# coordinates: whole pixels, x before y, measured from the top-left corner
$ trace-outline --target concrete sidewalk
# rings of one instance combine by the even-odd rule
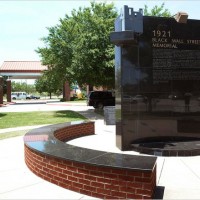
[[[0,193],[0,199],[96,199],[94,198],[61,188],[38,177],[29,170],[24,162],[24,151],[23,136],[13,138],[0,140]],[[194,157],[158,157],[157,162],[157,184],[163,191],[159,197],[159,199],[200,199],[200,156],[196,156]],[[111,152],[130,154],[139,155],[139,153],[132,151],[121,152],[116,146],[115,141],[115,126],[108,126],[104,125],[103,117],[91,111],[81,111],[84,115],[92,120],[95,120],[95,128],[96,134],[92,136],[88,136],[76,139],[69,142],[71,144],[78,146]]]
[[[200,156],[196,156],[192,157],[157,157],[157,186],[164,190],[163,197],[159,195],[159,198],[168,199],[200,199]],[[69,143],[75,145],[83,147],[88,148],[107,151],[112,152],[139,155],[139,152],[129,151],[122,152],[116,147],[115,140],[115,126],[105,126],[102,120],[97,120],[95,124],[96,128],[96,136],[90,136],[83,138],[79,138],[75,140],[70,141]]]
[[[31,172],[27,167],[24,161],[24,150],[23,137],[21,136],[13,138],[10,139],[0,140],[0,158],[1,162],[0,167],[0,199],[94,199],[94,198],[71,191],[45,181]]]
[[[37,126],[25,126],[21,127],[13,128],[0,129],[0,135],[2,133],[6,133],[15,131],[26,130],[37,128],[44,126],[46,125],[35,125]],[[49,124],[45,124],[47,125]]]

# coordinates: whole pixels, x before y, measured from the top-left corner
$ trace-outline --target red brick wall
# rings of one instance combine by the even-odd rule
[[[64,188],[78,192],[84,194],[104,199],[125,199],[129,198],[134,199],[152,198],[153,192],[156,185],[156,168],[154,168],[153,173],[146,172],[121,169],[117,169],[110,167],[103,167],[86,164],[70,161],[58,159],[39,153],[31,149],[25,145],[25,161],[30,170],[38,176],[48,181]]]
[[[63,99],[64,97],[66,101],[70,101],[70,85],[68,81],[67,80],[64,84],[63,89]]]
[[[91,196],[104,199],[141,199],[152,198],[153,194],[156,184],[156,166],[153,170],[153,172],[146,172],[138,170],[122,169],[112,167],[106,167],[72,161],[59,159],[52,156],[41,153],[36,150],[32,149],[25,145],[25,161],[30,170],[38,176],[50,182],[67,189]],[[87,124],[74,125],[71,127],[67,127],[59,130],[55,132],[55,137],[61,140],[64,140],[80,136],[80,133],[87,134],[86,135],[94,133],[92,130],[94,127],[94,123],[92,122]]]
[[[7,90],[7,102],[11,102],[12,101],[11,98],[11,89],[12,91],[11,86],[11,80],[7,80],[7,86],[6,84]]]
[[[54,132],[54,136],[58,139],[62,141],[66,141],[80,137],[87,136],[85,135],[90,135],[94,134],[95,130],[94,126],[94,122],[87,122],[89,123],[85,123],[69,126],[65,127],[61,129],[57,130]]]
[[[0,76],[0,104],[3,104],[3,78],[4,77]]]

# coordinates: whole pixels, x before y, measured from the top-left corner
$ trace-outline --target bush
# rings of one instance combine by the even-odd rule
[[[65,98],[61,98],[60,101],[61,102],[65,102],[67,100]]]
[[[75,96],[71,97],[70,96],[70,101],[77,101],[79,99]]]

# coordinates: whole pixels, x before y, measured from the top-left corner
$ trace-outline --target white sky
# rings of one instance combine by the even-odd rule
[[[59,21],[60,18],[64,18],[65,14],[70,14],[73,9],[77,9],[80,7],[89,6],[91,1],[85,0],[78,1],[72,0],[65,0],[61,1],[57,0],[53,0],[49,1],[45,0],[19,0],[14,1],[6,0],[0,0],[0,65],[5,61],[14,61],[21,60],[28,61],[40,60],[39,55],[35,51],[38,47],[42,47],[43,43],[39,39],[48,35],[47,27],[55,26]],[[173,0],[163,1],[159,0],[155,1],[147,0],[149,1],[133,0],[115,0],[106,2],[114,2],[116,8],[120,11],[124,4],[134,8],[137,12],[139,8],[144,8],[145,4],[150,8],[156,5],[160,5],[165,1],[165,6],[172,14],[176,14],[179,11],[183,11],[188,13],[190,19],[200,19],[200,1],[190,1],[192,0],[184,1],[179,0],[177,1]],[[100,3],[100,0],[95,1]]]

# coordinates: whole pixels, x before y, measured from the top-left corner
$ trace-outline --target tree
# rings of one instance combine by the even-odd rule
[[[114,49],[112,44],[110,44],[109,39],[110,32],[114,31],[114,21],[117,17],[117,13],[114,8],[114,4],[96,3],[91,3],[91,7],[81,9],[80,7],[78,11],[73,10],[70,17],[67,14],[64,19],[60,19],[60,23],[54,27],[49,28],[49,35],[42,39],[46,46],[43,48],[39,48],[35,51],[39,53],[42,59],[42,63],[47,66],[55,80],[63,83],[67,80],[72,83],[77,81],[80,86],[87,84],[98,86],[103,85],[114,87]]]
[[[23,91],[27,93],[33,93],[37,90],[35,90],[35,86],[34,85],[30,85],[25,82],[21,82],[23,83],[13,81],[11,85],[12,87],[12,91],[15,92]]]
[[[72,70],[74,73],[76,79],[81,86],[85,83],[90,85],[101,86],[106,86],[114,88],[114,49],[112,44],[110,43],[109,38],[111,32],[114,31],[114,21],[118,15],[114,9],[113,4],[105,5],[107,4],[99,4],[91,3],[91,8],[86,8],[77,12],[73,11],[73,18],[76,22],[77,36],[74,41],[73,50]]]
[[[57,94],[61,92],[62,90],[62,84],[56,80],[54,76],[52,76],[52,72],[49,70],[47,71],[45,71],[41,77],[35,81],[35,85],[36,89],[39,93],[45,92],[49,93],[50,99],[52,94],[53,93],[57,93]]]
[[[67,80],[69,81],[73,80],[73,77],[70,68],[72,60],[72,46],[71,42],[73,41],[73,24],[71,24],[70,17],[66,16],[64,21],[60,19],[60,24],[53,27],[48,28],[49,34],[47,37],[43,38],[42,39],[46,46],[45,48],[39,48],[35,51],[41,55],[43,65],[49,66],[48,67],[48,74],[46,72],[44,75],[46,80],[48,78],[47,75],[51,76],[50,79],[54,78],[58,82],[63,83]]]
[[[35,51],[41,55],[43,65],[48,66],[48,74],[45,74],[45,81],[50,82],[52,78],[57,83],[63,84],[67,80],[71,83],[77,82],[79,86],[87,85],[102,86],[106,86],[114,89],[115,76],[114,75],[114,46],[110,43],[109,38],[111,32],[114,31],[114,22],[118,14],[114,8],[114,4],[96,3],[92,2],[90,7],[82,8],[72,11],[71,16],[66,15],[64,19],[60,19],[59,24],[53,27],[48,28],[49,33],[47,37],[42,38],[42,39],[46,47],[39,48]],[[164,3],[160,6],[154,6],[152,10],[148,12],[148,8],[145,4],[144,15],[165,16],[171,16],[168,10],[164,8]],[[50,76],[49,81],[47,81],[49,75]]]
[[[170,17],[172,16],[168,9],[166,9],[164,8],[165,4],[163,3],[162,2],[161,6],[159,6],[155,5],[150,11],[148,11],[148,7],[146,4],[144,10],[144,15],[146,16],[150,16],[165,17]]]

